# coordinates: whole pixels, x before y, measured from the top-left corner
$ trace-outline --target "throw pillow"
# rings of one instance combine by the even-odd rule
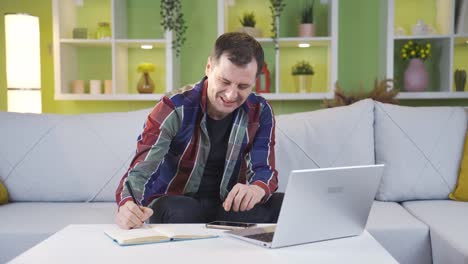
[[[465,138],[464,149],[462,160],[461,162],[459,175],[457,185],[455,189],[449,196],[450,199],[458,201],[463,201],[468,202],[468,133],[467,133]]]
[[[440,199],[448,199],[449,194],[454,188],[456,184],[459,170],[460,158],[462,154],[467,125],[467,115],[462,107],[415,107],[399,106],[375,102],[375,147],[376,163],[382,163],[386,165],[376,199],[382,201],[388,201],[399,202],[411,200]]]
[[[8,203],[8,193],[6,188],[0,180],[0,205]]]
[[[374,149],[373,116],[374,102],[369,99],[365,99],[348,106],[344,106],[299,113],[280,115],[276,117],[276,145],[275,149],[276,157],[276,167],[279,173],[279,191],[284,191],[288,181],[290,170],[346,166],[374,164]]]

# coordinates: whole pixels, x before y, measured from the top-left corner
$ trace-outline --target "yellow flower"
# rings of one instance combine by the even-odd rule
[[[155,65],[152,63],[142,63],[138,65],[137,72],[141,73],[145,73],[152,72],[155,70]]]
[[[427,42],[426,43],[422,43],[419,41],[408,40],[407,42],[402,45],[400,52],[401,58],[404,60],[406,60],[414,58],[420,58],[424,60],[430,57],[430,55],[431,49],[430,51],[431,44]]]

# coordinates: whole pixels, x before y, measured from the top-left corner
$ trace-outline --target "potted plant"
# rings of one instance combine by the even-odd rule
[[[269,9],[270,7],[272,21],[271,24],[271,33],[272,33],[271,37],[273,40],[275,44],[275,49],[279,49],[278,40],[279,35],[278,28],[279,20],[282,12],[286,4],[281,0],[270,0],[270,4]]]
[[[183,15],[182,11],[182,7],[181,0],[161,0],[160,5],[161,25],[166,33],[168,31],[172,31],[176,34],[172,42],[172,47],[175,51],[178,58],[181,48],[185,41],[184,35],[187,28]]]
[[[261,37],[262,33],[260,29],[255,28],[256,22],[256,20],[254,12],[245,12],[241,18],[239,20],[242,26],[242,28],[238,31],[246,33],[252,36],[253,37]]]
[[[424,63],[425,60],[430,57],[431,51],[431,44],[427,42],[423,43],[410,40],[406,43],[405,43],[401,49],[401,57],[404,61],[409,60],[409,63],[404,73],[404,87],[406,91],[417,92],[424,91],[427,87],[429,83],[429,75]]]
[[[137,89],[139,93],[153,93],[155,89],[155,84],[153,80],[151,78],[149,74],[150,72],[154,72],[155,68],[155,65],[151,63],[142,63],[138,65],[137,72],[142,73],[142,74],[137,84]]]
[[[311,37],[315,36],[314,14],[314,8],[315,0],[308,0],[303,8],[301,12],[301,19],[298,31],[299,31],[299,37]]]
[[[311,92],[312,90],[312,77],[315,73],[313,68],[311,64],[304,60],[297,62],[294,66],[293,64],[292,70],[291,72],[294,78],[295,84],[296,92],[302,92],[300,93]]]

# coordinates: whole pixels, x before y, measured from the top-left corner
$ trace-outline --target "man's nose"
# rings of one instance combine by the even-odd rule
[[[237,87],[234,86],[236,85],[230,85],[228,89],[225,92],[225,98],[230,101],[235,101],[237,97]]]

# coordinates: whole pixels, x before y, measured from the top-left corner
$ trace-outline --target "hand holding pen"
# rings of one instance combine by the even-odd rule
[[[128,229],[142,227],[149,218],[153,213],[153,210],[150,208],[142,206],[135,196],[133,190],[129,181],[127,180],[125,184],[132,198],[132,201],[129,201],[120,207],[116,217],[116,222],[118,226],[124,229]]]

